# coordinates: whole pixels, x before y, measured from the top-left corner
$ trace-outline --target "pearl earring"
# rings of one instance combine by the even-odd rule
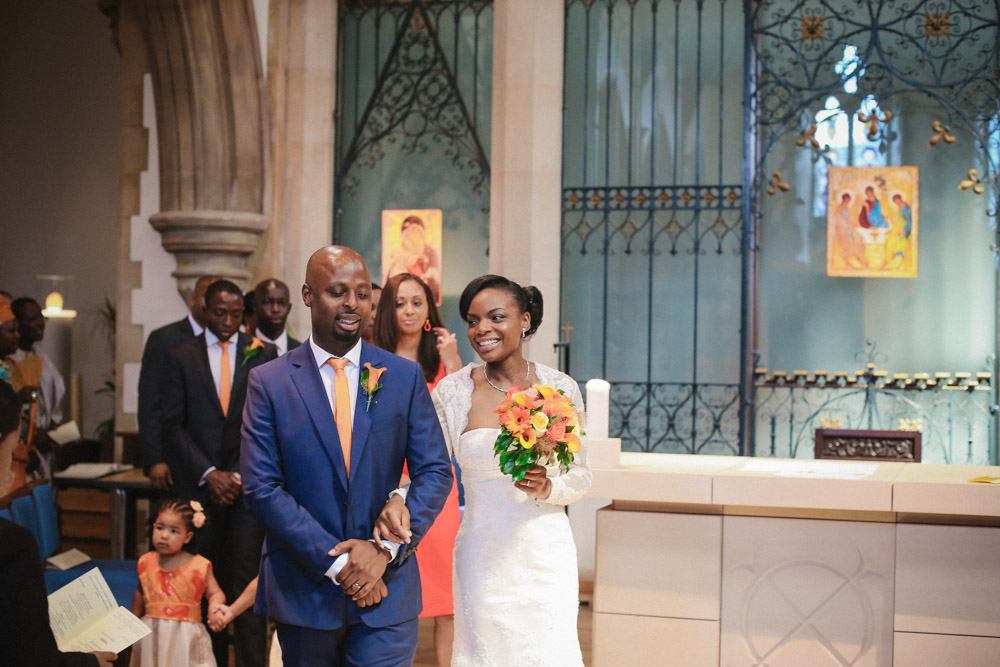
[[[522,328],[522,339],[524,339],[526,334],[526,329],[524,328]]]

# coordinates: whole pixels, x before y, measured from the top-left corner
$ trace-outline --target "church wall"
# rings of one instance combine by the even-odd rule
[[[30,3],[6,2],[0,26],[0,160],[0,223],[3,233],[3,259],[0,263],[0,289],[44,299],[34,275],[56,273],[73,275],[75,279],[67,295],[66,307],[78,310],[73,333],[72,372],[82,374],[82,431],[87,436],[93,435],[95,427],[114,412],[111,397],[94,394],[113,373],[113,349],[98,327],[97,311],[108,297],[114,302],[119,209],[120,63],[106,19],[92,3],[68,3],[57,0],[38,0]]]

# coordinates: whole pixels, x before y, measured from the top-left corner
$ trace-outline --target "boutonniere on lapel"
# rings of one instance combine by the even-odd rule
[[[263,342],[258,337],[253,337],[251,344],[245,347],[243,356],[244,356],[241,366],[246,364],[249,360],[258,355],[265,346]]]
[[[375,393],[382,387],[380,380],[382,374],[387,368],[373,368],[370,362],[365,362],[360,378],[361,389],[367,397],[366,408],[366,412],[368,412]]]

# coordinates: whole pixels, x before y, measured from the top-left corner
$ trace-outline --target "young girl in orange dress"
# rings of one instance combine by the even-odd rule
[[[152,537],[154,550],[141,557],[137,563],[141,591],[137,591],[133,600],[133,612],[153,631],[133,647],[130,667],[216,667],[210,637],[201,617],[202,598],[207,595],[209,607],[224,604],[225,597],[213,573],[211,562],[202,557],[183,550],[193,537],[195,530],[203,525],[205,518],[202,506],[196,501],[170,499],[162,502],[155,510]]]
[[[409,273],[401,273],[391,277],[384,287],[375,318],[374,342],[377,346],[418,363],[422,366],[429,391],[446,375],[461,369],[462,363],[457,351],[457,338],[444,327],[429,286],[417,276]],[[420,543],[415,555],[419,566],[423,608],[420,618],[435,618],[434,633],[435,652],[439,667],[450,666],[454,629],[454,606],[452,594],[452,574],[453,552],[460,519],[457,484],[454,484],[443,509]]]

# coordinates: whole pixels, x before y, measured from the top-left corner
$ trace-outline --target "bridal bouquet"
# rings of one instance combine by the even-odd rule
[[[501,404],[494,410],[499,416],[501,431],[495,442],[495,454],[499,456],[502,473],[513,477],[514,481],[520,481],[534,464],[550,465],[556,461],[567,469],[580,447],[582,431],[576,407],[563,391],[551,386],[538,384],[525,389],[511,389]]]

